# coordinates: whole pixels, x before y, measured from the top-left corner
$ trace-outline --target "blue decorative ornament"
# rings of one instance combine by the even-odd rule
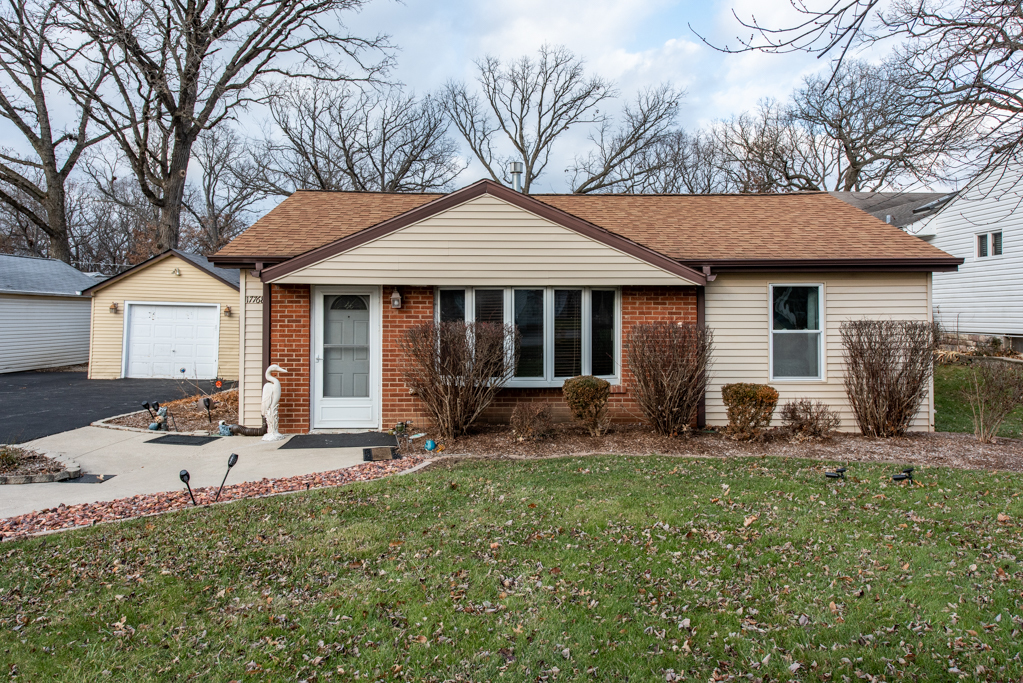
[[[160,424],[155,422],[154,423],[150,423],[148,427],[149,430],[155,430],[153,431],[159,430],[160,426]]]
[[[219,425],[218,432],[221,436],[231,436],[230,426],[223,423]]]
[[[427,440],[425,444],[425,449],[430,452],[434,451],[436,449],[437,445],[434,440]]]

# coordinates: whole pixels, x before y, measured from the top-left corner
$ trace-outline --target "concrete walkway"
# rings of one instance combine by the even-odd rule
[[[0,486],[0,519],[58,506],[112,500],[136,495],[184,489],[177,474],[183,469],[190,471],[192,487],[218,486],[226,471],[229,453],[237,453],[240,458],[227,479],[228,484],[308,474],[345,468],[362,462],[362,448],[277,450],[287,441],[264,442],[258,437],[225,436],[202,446],[147,444],[159,434],[132,432],[96,427],[85,427],[27,442],[22,447],[49,453],[62,453],[80,462],[84,474],[118,475],[111,480],[94,484],[65,482]]]

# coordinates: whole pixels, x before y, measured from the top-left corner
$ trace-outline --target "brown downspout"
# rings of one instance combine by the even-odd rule
[[[703,329],[705,325],[705,286],[696,286],[696,302],[697,324],[698,328]],[[699,399],[697,411],[697,426],[700,430],[706,427],[706,388]]]

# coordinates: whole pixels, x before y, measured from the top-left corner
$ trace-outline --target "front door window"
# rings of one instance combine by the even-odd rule
[[[324,302],[324,336],[323,393],[324,397],[360,398],[370,396],[370,349],[369,342],[370,314],[368,297],[363,295],[327,295]]]

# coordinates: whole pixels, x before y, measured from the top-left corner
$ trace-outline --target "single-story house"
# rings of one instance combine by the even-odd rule
[[[89,379],[141,378],[237,379],[239,347],[239,271],[215,268],[205,256],[171,249],[89,288],[83,292],[92,298]]]
[[[612,383],[612,413],[617,420],[641,421],[623,345],[633,324],[658,320],[689,321],[711,327],[715,342],[702,421],[713,426],[727,424],[720,386],[737,381],[771,383],[785,400],[800,397],[820,398],[840,412],[845,429],[855,428],[843,387],[844,360],[839,328],[843,320],[870,318],[930,320],[931,273],[955,269],[961,261],[824,192],[764,195],[526,195],[485,179],[447,195],[297,191],[214,256],[217,267],[242,269],[240,420],[247,426],[259,426],[263,370],[271,364],[283,365],[280,431],[300,434],[314,430],[386,428],[403,419],[424,419],[402,378],[401,334],[411,325],[428,320],[500,320],[517,325],[523,337],[520,364],[485,419],[506,420],[517,401],[547,399],[560,404],[563,380],[582,373],[603,376]],[[929,395],[914,424],[916,430],[931,429],[933,401]]]
[[[985,342],[993,338],[1000,339],[1017,351],[1023,351],[1023,290],[1020,285],[1023,274],[1023,163],[1014,160],[994,165],[974,178],[934,214],[923,219],[913,228],[916,235],[936,247],[963,259],[964,263],[957,271],[937,274],[934,281],[933,301],[934,317],[948,333],[957,333],[969,342]]]
[[[4,373],[83,364],[89,357],[89,300],[81,292],[95,283],[95,279],[58,260],[14,255],[0,255],[0,373]]]

